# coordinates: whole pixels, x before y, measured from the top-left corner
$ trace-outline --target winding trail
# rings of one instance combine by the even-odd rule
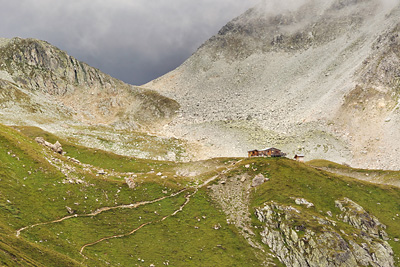
[[[129,232],[129,233],[111,236],[102,238],[94,242],[83,245],[80,250],[80,254],[84,257],[86,257],[83,253],[84,249],[90,246],[92,246],[104,241],[112,239],[125,237],[129,236],[133,234],[142,228],[148,225],[158,223],[163,221],[168,218],[172,216],[174,216],[179,212],[181,212],[184,208],[190,201],[191,197],[197,193],[198,189],[197,189],[191,194],[189,194],[185,196],[186,200],[180,207],[171,214],[165,216],[159,220],[155,221],[151,221],[143,224]]]
[[[171,214],[165,216],[159,220],[156,221],[152,221],[145,223],[134,229],[130,232],[125,234],[111,236],[109,237],[105,237],[94,242],[83,245],[80,250],[80,254],[84,257],[86,257],[83,253],[84,249],[90,246],[92,246],[104,241],[117,238],[120,238],[132,235],[142,228],[148,225],[158,223],[163,221],[170,217],[174,216],[179,212],[181,212],[190,201],[193,196],[198,192],[199,188],[201,188],[212,182],[218,178],[221,174],[225,174],[233,168],[238,164],[244,160],[240,160],[238,161],[233,163],[228,166],[221,172],[210,178],[201,184],[197,186],[193,187],[195,190],[194,192],[185,196],[186,200],[180,207]]]
[[[144,201],[126,205],[122,205],[110,207],[104,207],[100,208],[93,212],[89,214],[84,214],[78,215],[78,214],[66,216],[62,218],[56,220],[34,224],[21,228],[16,232],[16,236],[19,237],[22,231],[39,226],[62,222],[69,219],[81,217],[89,217],[98,215],[103,212],[116,209],[133,209],[145,205],[156,203],[168,198],[174,197],[190,189],[194,189],[194,192],[186,195],[185,198],[185,202],[176,210],[172,213],[163,217],[159,220],[147,222],[140,225],[140,226],[125,234],[116,235],[102,238],[96,241],[83,245],[80,250],[80,254],[84,257],[87,258],[83,253],[86,248],[97,244],[107,240],[118,238],[126,237],[131,235],[135,233],[144,227],[148,225],[158,223],[163,221],[170,217],[174,216],[185,208],[192,198],[198,191],[201,188],[212,182],[222,175],[226,173],[232,169],[241,162],[244,160],[242,159],[229,165],[223,170],[219,173],[213,176],[199,185],[186,188],[180,190],[170,195],[166,196],[156,199],[148,201]]]
[[[56,220],[45,222],[39,223],[32,225],[27,226],[20,229],[16,231],[16,236],[19,237],[21,232],[29,228],[33,228],[38,226],[50,224],[57,223],[73,218],[84,217],[90,217],[95,216],[103,212],[116,209],[133,209],[143,205],[152,204],[163,200],[169,198],[174,197],[187,190],[187,188],[185,188],[181,190],[174,193],[170,195],[159,198],[154,200],[148,201],[144,201],[131,204],[127,205],[122,205],[110,207],[104,207],[100,208],[93,212],[89,214],[84,214],[78,215],[78,214],[66,216],[62,218]]]

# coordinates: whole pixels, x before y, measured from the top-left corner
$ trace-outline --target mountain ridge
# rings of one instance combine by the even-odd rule
[[[309,0],[296,11],[291,11],[278,15],[268,14],[261,4],[228,23],[218,34],[207,41],[188,60],[175,70],[144,85],[178,101],[181,105],[180,115],[176,117],[166,130],[170,135],[196,141],[203,140],[208,150],[205,155],[245,155],[247,150],[269,146],[279,146],[291,155],[303,151],[309,159],[323,158],[359,167],[395,169],[399,166],[397,137],[397,83],[390,82],[397,76],[399,55],[388,51],[398,46],[398,30],[399,6],[386,6],[380,0],[358,1],[315,1]],[[369,107],[364,114],[353,109],[354,95],[361,97],[372,95]],[[386,128],[378,134],[374,129]],[[366,82],[369,76],[375,83]],[[385,65],[390,67],[391,71],[385,71]],[[393,117],[389,123],[387,117]],[[368,88],[373,88],[369,95]],[[364,118],[371,118],[370,123]]]
[[[175,114],[175,110],[179,108],[179,104],[152,91],[126,84],[68,55],[64,52],[44,41],[29,39],[14,38],[9,40],[3,40],[0,49],[0,78],[19,87],[27,89],[42,98],[51,98],[70,109],[72,114],[71,120],[86,123],[112,125],[117,128],[138,129],[152,127],[169,121]],[[47,113],[44,108],[42,113]]]
[[[83,63],[47,42],[34,39],[0,39],[0,122],[7,125],[36,126],[74,141],[86,146],[98,148],[125,155],[132,155],[142,158],[148,158],[164,160],[189,160],[193,156],[188,152],[193,146],[175,138],[169,138],[159,135],[158,131],[175,116],[180,106],[177,102],[160,94],[153,90],[127,84]]]

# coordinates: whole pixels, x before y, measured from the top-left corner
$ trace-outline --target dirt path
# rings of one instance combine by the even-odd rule
[[[159,223],[165,220],[170,217],[174,216],[185,208],[190,201],[193,196],[197,193],[199,189],[207,185],[220,177],[221,175],[226,173],[233,169],[238,164],[244,160],[242,159],[227,166],[224,170],[205,181],[202,184],[188,188],[185,188],[179,191],[167,196],[152,200],[139,202],[126,205],[122,205],[110,207],[104,207],[100,208],[93,212],[89,214],[84,214],[78,215],[78,214],[66,216],[62,218],[56,220],[34,224],[21,228],[16,232],[16,236],[19,237],[22,231],[39,226],[62,222],[69,219],[81,217],[88,217],[95,216],[107,211],[117,209],[133,209],[145,205],[156,203],[168,198],[174,197],[190,189],[194,189],[194,192],[185,196],[186,201],[176,210],[172,213],[156,221],[151,221],[143,224],[129,232],[125,234],[116,235],[102,238],[94,242],[89,243],[82,246],[80,250],[80,254],[84,257],[86,257],[83,253],[86,248],[97,244],[107,240],[118,238],[126,237],[131,235],[135,233],[144,227],[151,224]]]
[[[180,207],[171,214],[165,216],[159,220],[155,221],[151,221],[143,224],[129,232],[129,233],[118,235],[111,236],[102,238],[94,242],[83,245],[80,250],[80,254],[84,257],[86,257],[83,253],[84,249],[90,246],[92,246],[104,241],[112,239],[126,237],[131,235],[135,233],[142,228],[146,226],[151,224],[155,224],[161,222],[170,217],[174,216],[179,212],[181,212],[184,208],[190,201],[191,197],[195,195],[196,194],[198,190],[197,189],[191,194],[189,194],[185,196],[186,200]]]
[[[337,168],[321,167],[315,167],[310,165],[316,169],[328,172],[335,174],[346,176],[354,178],[358,180],[365,181],[376,184],[396,186],[396,187],[400,187],[400,179],[395,176],[390,174],[390,171],[384,172],[371,170],[368,172],[358,172],[355,170],[342,170]]]
[[[84,217],[88,217],[95,216],[103,212],[116,209],[133,209],[143,205],[152,204],[163,200],[169,198],[174,197],[187,190],[186,188],[181,190],[170,195],[159,198],[154,200],[148,201],[144,201],[131,204],[127,205],[122,205],[110,207],[104,207],[100,208],[93,212],[89,214],[82,214],[80,215],[76,214],[68,216],[55,220],[36,224],[27,226],[20,229],[16,231],[16,236],[19,237],[21,232],[29,228],[33,228],[38,226],[50,224],[57,223],[73,218]]]
[[[196,188],[200,188],[203,187],[217,179],[217,178],[233,169],[233,168],[244,160],[245,159],[242,159],[238,161],[231,164],[227,167],[220,173],[210,178]]]
[[[111,236],[109,237],[105,237],[94,242],[83,245],[80,250],[80,254],[85,257],[86,257],[83,253],[84,249],[90,246],[92,246],[104,241],[117,238],[120,238],[132,235],[142,228],[146,226],[151,224],[155,224],[163,221],[170,217],[174,216],[179,212],[183,211],[183,210],[187,205],[190,201],[193,196],[198,192],[199,188],[201,188],[205,186],[218,178],[221,174],[225,174],[233,168],[238,164],[244,160],[240,160],[231,164],[227,167],[220,173],[210,178],[201,184],[192,188],[196,189],[195,190],[192,194],[189,194],[185,196],[186,200],[180,207],[171,214],[168,215],[159,220],[145,223],[134,229],[130,232],[125,234]]]

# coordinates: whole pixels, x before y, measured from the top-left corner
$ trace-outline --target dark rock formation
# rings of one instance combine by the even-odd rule
[[[394,266],[394,261],[392,247],[386,242],[387,236],[384,230],[385,226],[376,218],[368,213],[359,205],[348,199],[336,201],[336,205],[342,212],[338,217],[339,221],[346,222],[351,229],[341,226],[339,222],[325,217],[313,215],[307,211],[298,209],[291,206],[283,205],[274,202],[266,203],[264,207],[256,210],[256,217],[266,225],[261,233],[262,239],[286,266],[390,266]]]

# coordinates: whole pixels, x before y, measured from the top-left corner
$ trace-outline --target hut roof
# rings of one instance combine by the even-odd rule
[[[282,150],[272,147],[268,148],[263,149],[263,151],[273,150],[277,150],[281,151]]]

